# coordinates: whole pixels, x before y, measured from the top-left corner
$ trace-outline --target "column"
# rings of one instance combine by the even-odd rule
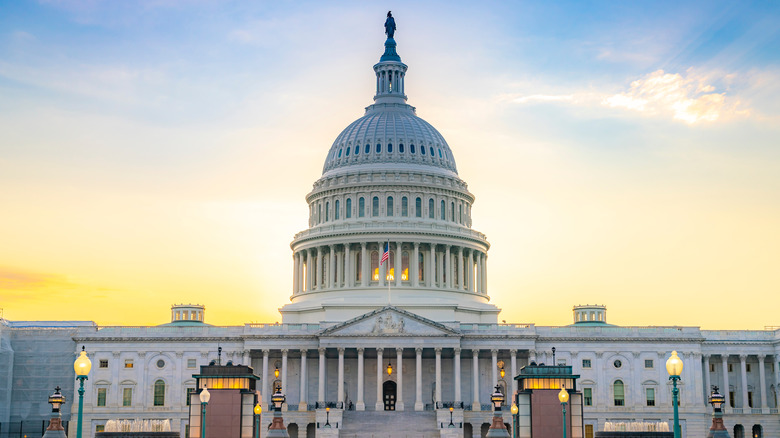
[[[402,390],[403,386],[403,364],[402,359],[403,348],[396,348],[397,362],[397,384],[396,407],[396,411],[403,411],[404,409],[403,394]]]
[[[367,271],[371,268],[368,265],[368,261],[367,242],[361,242],[361,286],[366,287],[368,284],[368,278]]]
[[[344,355],[345,349],[342,347],[338,347],[338,380],[337,401],[343,404],[344,400]]]
[[[421,411],[425,408],[422,402],[422,348],[420,347],[415,348],[416,358],[416,390],[415,407],[415,411]]]
[[[463,276],[463,248],[459,246],[458,250],[457,261],[456,265],[457,273],[457,280],[459,289],[464,289]]]
[[[760,407],[763,413],[768,413],[767,396],[766,398],[767,387],[766,383],[765,366],[765,355],[759,353],[758,357],[758,361],[760,384],[761,403]]]
[[[384,406],[382,396],[383,389],[382,386],[382,375],[383,367],[382,369],[383,357],[383,348],[377,348],[377,365],[376,384],[377,391],[376,398],[375,411],[384,411]]]
[[[293,271],[293,294],[297,294],[299,292],[298,287],[298,281],[299,263],[299,259],[298,254],[297,252],[293,254],[294,266]]]
[[[403,266],[402,263],[402,246],[401,242],[396,242],[395,260],[394,273],[396,287],[401,287],[402,283]],[[400,399],[400,395],[398,398]]]
[[[242,363],[246,365],[251,366],[250,350],[243,350],[243,352]]]
[[[330,245],[330,250],[328,262],[328,277],[327,286],[329,289],[333,289],[335,284],[335,270],[336,264],[335,245]]]
[[[343,287],[346,288],[351,287],[353,280],[352,268],[351,261],[351,248],[349,242],[344,245],[344,269],[343,267],[344,276]]]
[[[453,368],[454,370],[454,380],[455,384],[454,391],[454,402],[462,402],[461,385],[461,349],[456,347],[454,350]]]
[[[491,349],[491,357],[492,379],[492,387],[496,386],[498,382],[498,370],[497,359],[498,349]]]
[[[442,402],[441,381],[441,357],[442,347],[436,347],[435,350],[435,394],[436,402]]]
[[[436,252],[436,283],[437,287],[444,288],[444,283],[443,285],[444,279],[443,258],[440,253]]]
[[[473,379],[472,398],[472,411],[478,411],[481,409],[479,389],[479,350],[475,349],[476,350],[472,350],[473,360],[472,368],[473,374],[472,381]]]
[[[385,283],[386,276],[383,271],[387,267],[387,263],[381,263],[382,256],[384,251],[384,247],[385,243],[381,242],[378,242],[378,248],[379,246],[378,253],[379,262],[378,271],[378,275],[379,287],[384,287]],[[372,274],[373,276],[373,271]]]
[[[269,406],[271,405],[270,400],[269,394],[268,375],[269,355],[270,351],[267,349],[263,349],[262,378],[262,401]]]
[[[474,272],[474,263],[473,250],[469,250],[467,270],[468,284],[468,289],[470,292],[474,292],[475,285]]]
[[[445,258],[444,258],[446,277],[446,287],[450,289],[453,288],[451,255],[450,252],[451,245],[446,245],[445,250]]]
[[[413,257],[410,261],[410,272],[412,276],[412,283],[413,287],[419,287],[419,242],[413,242]]]
[[[358,355],[358,371],[357,392],[357,396],[356,411],[365,411],[364,394],[364,348],[361,347],[357,349]]]
[[[323,252],[321,247],[316,247],[317,256],[317,260],[316,277],[314,281],[315,282],[315,286],[318,290],[322,289],[323,285],[323,276],[324,278],[323,270]]]
[[[723,379],[722,390],[721,394],[725,395],[725,408],[729,409],[731,408],[730,393],[728,371],[728,354],[721,354]]]
[[[741,377],[742,401],[741,407],[743,408],[743,414],[747,414],[750,407],[748,405],[748,394],[746,368],[746,361],[747,355],[743,354],[739,354],[740,363]]]
[[[307,349],[300,349],[301,356],[300,367],[300,386],[299,407],[298,411],[303,411],[307,410],[307,381]]]
[[[476,252],[475,262],[476,266],[475,283],[475,292],[481,293],[482,272],[481,271],[481,252]]]
[[[326,348],[321,347],[318,349],[319,355],[319,361],[318,400],[319,403],[325,403],[325,397],[326,361],[325,354],[326,352]]]
[[[510,396],[514,396],[514,395],[517,390],[517,382],[514,378],[517,374],[517,349],[510,349],[511,383],[512,381],[511,392]],[[572,366],[574,365],[572,362]]]
[[[488,256],[487,253],[484,253],[482,259],[482,263],[483,267],[482,268],[482,292],[483,294],[487,294],[488,290],[487,283],[487,260]]]
[[[304,255],[302,251],[297,252],[298,258],[298,269],[297,273],[298,287],[298,293],[303,292],[304,286]]]
[[[705,384],[704,389],[705,389],[704,394],[704,405],[707,406],[709,405],[708,400],[711,388],[710,375],[710,354],[703,354],[704,366],[704,380]]]
[[[282,360],[281,381],[282,391],[287,394],[287,365],[288,349],[282,349]]]
[[[433,264],[434,260],[433,256],[434,250],[434,244],[429,244],[428,250],[428,254],[425,265],[426,272],[425,277],[425,283],[428,288],[434,288],[433,268]]]
[[[314,283],[313,278],[315,268],[314,257],[314,249],[310,248],[307,252],[306,265],[306,291],[312,291]]]

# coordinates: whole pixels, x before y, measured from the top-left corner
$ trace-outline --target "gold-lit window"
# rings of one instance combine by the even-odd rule
[[[132,359],[126,359],[124,362],[124,368],[128,369],[132,369],[134,367],[134,363]]]
[[[249,378],[243,377],[209,377],[207,378],[200,378],[200,388],[208,387],[210,389],[249,389]]]

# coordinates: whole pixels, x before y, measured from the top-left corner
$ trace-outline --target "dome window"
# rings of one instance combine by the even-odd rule
[[[417,153],[415,151],[415,146],[412,144],[410,144],[410,152],[413,154]]]
[[[430,219],[434,219],[435,217],[434,201],[431,197],[431,199],[429,199],[428,207],[429,213],[428,211],[428,216]],[[423,150],[425,149],[420,149]]]
[[[408,217],[408,199],[405,195],[402,199],[401,213],[403,217]]]
[[[386,203],[386,212],[388,217],[392,217],[394,214],[394,200],[392,196],[391,196],[387,198]]]
[[[431,146],[429,150],[430,150],[430,154],[433,158],[435,154],[434,155],[434,150],[432,146]]]
[[[330,202],[326,202],[325,207],[325,220],[326,222],[330,220],[330,214],[329,216],[330,208]]]
[[[375,196],[372,200],[372,216],[375,217],[379,216],[379,198]]]
[[[376,145],[376,152],[377,154],[381,153],[381,145],[382,144],[378,143]]]
[[[364,153],[367,154],[370,152],[370,145],[368,144],[366,144]]]
[[[401,143],[399,145],[399,153],[403,154],[405,149],[404,150],[404,145],[405,144]]]
[[[346,206],[345,217],[346,219],[350,219],[352,216],[352,202],[351,198],[347,198],[346,201]],[[357,148],[356,151],[358,150]]]
[[[334,207],[335,205],[334,216],[334,220],[339,220],[340,218],[340,200],[335,200]]]
[[[365,215],[365,198],[361,197],[360,196],[358,203],[358,213],[359,217],[364,217]]]
[[[338,156],[338,158],[341,158],[342,154],[342,149],[339,149]]]
[[[354,150],[354,155],[359,155],[360,151],[360,147],[358,146],[356,146]]]
[[[352,148],[348,147],[347,146],[346,153],[346,157],[349,157],[350,153],[350,149]]]
[[[438,149],[439,158],[444,158],[442,157],[442,153],[441,149]],[[349,147],[347,150],[347,157],[349,154]]]
[[[421,146],[420,151],[421,149],[421,154],[424,155],[426,155],[426,151],[424,146]]]
[[[441,220],[445,220],[446,218],[446,212],[445,201],[443,200],[441,200],[440,205],[440,212]]]
[[[387,151],[388,153],[392,153],[393,149],[393,147],[392,143],[388,143],[387,147]]]
[[[422,216],[422,201],[420,197],[417,197],[415,201],[415,216],[419,218],[423,217]]]

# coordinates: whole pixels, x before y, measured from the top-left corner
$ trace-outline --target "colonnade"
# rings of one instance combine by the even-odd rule
[[[382,387],[385,381],[392,380],[396,383],[396,399],[395,410],[405,410],[403,391],[403,380],[409,378],[415,380],[415,389],[414,404],[408,408],[418,411],[426,409],[423,399],[423,347],[378,348],[370,347],[354,347],[357,354],[357,391],[355,405],[356,410],[364,410],[373,403],[374,410],[384,410],[384,404]],[[309,403],[315,401],[321,404],[334,401],[326,399],[327,363],[327,348],[321,347],[318,350],[318,380],[316,400],[310,400],[308,392],[307,357],[308,349],[301,349],[292,351],[287,349],[277,350],[281,355],[280,383],[282,388],[286,388],[288,383],[288,362],[291,355],[299,357],[300,362],[299,410],[305,410]],[[452,358],[442,359],[443,348],[436,347],[427,351],[433,350],[435,361],[435,389],[434,398],[436,402],[442,402],[442,360],[452,360],[452,381],[454,399],[448,402],[463,403],[461,367],[462,353],[461,348],[449,348],[447,352],[452,354]],[[337,350],[337,380],[336,403],[345,403],[345,348],[339,346]],[[471,356],[473,361],[472,396],[476,395],[471,402],[474,410],[480,410],[480,372],[479,361],[481,349],[472,349]],[[270,385],[269,362],[271,358],[271,349],[262,349],[262,367],[261,388],[263,400],[269,401],[273,389]],[[368,400],[364,391],[366,379],[372,377],[365,375],[366,361],[374,362],[376,366],[376,400]],[[483,388],[489,395],[490,389],[499,383],[498,349],[490,349],[492,371],[491,388]],[[405,350],[414,350],[414,373],[404,371],[403,356]],[[517,349],[510,349],[509,354],[512,376],[517,374]],[[391,361],[394,355],[396,364],[391,375],[386,374],[385,360]],[[372,350],[377,358],[365,359],[365,350]],[[506,390],[511,394],[516,390],[516,383],[511,377],[512,383]]]
[[[733,355],[721,353],[720,358],[721,375],[720,382],[711,382],[710,371],[713,367],[712,355],[708,354],[703,355],[705,374],[705,388],[709,388],[713,385],[720,384],[720,391],[726,398],[725,404],[726,408],[741,409],[744,414],[757,413],[769,413],[767,381],[766,372],[766,354],[760,354],[750,355],[742,353]],[[748,356],[755,356],[757,360],[759,379],[760,404],[757,408],[757,400],[749,395],[750,385],[748,381]],[[739,373],[739,385],[733,385],[737,382],[730,382],[729,375],[729,365],[738,365],[734,362],[729,362],[730,356],[737,356],[739,363],[739,370],[734,373]],[[731,386],[739,387],[740,403],[736,401],[737,391],[730,391]],[[773,380],[780,383],[780,371],[777,366],[773,366],[773,370],[779,374]],[[775,401],[775,414],[777,411],[777,405]],[[751,407],[749,404],[749,400],[753,401]]]
[[[390,93],[403,95],[405,91],[404,88],[405,67],[395,67],[381,66],[376,71],[377,82],[376,95],[379,96],[383,94],[390,94]]]
[[[414,242],[389,242],[392,259],[380,265],[380,259],[388,242],[368,242],[364,241],[311,247],[294,252],[293,294],[319,290],[376,286],[383,287],[390,285],[396,287],[455,289],[483,294],[487,294],[487,252],[472,248],[445,244]]]

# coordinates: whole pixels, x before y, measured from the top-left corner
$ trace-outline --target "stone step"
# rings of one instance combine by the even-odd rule
[[[339,434],[339,438],[439,438],[440,434],[436,420],[436,413],[431,411],[419,412],[395,411],[391,412],[385,411],[345,411],[343,417],[343,424]]]

